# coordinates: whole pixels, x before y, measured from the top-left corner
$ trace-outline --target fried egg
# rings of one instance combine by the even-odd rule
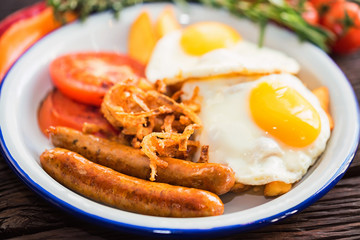
[[[162,80],[167,84],[174,84],[185,80],[189,78],[200,78],[220,76],[254,75],[276,73],[287,73],[296,74],[299,70],[299,64],[293,59],[287,56],[283,53],[266,47],[259,48],[256,44],[249,42],[243,39],[238,32],[229,26],[218,22],[200,22],[188,26],[184,29],[171,32],[160,39],[154,49],[151,57],[146,69],[146,76],[152,82],[158,80]]]
[[[287,183],[293,183],[301,179],[308,169],[323,152],[330,135],[329,121],[318,100],[303,84],[298,78],[290,74],[272,74],[253,81],[243,82],[240,78],[239,83],[224,85],[225,79],[218,79],[198,81],[187,81],[182,88],[184,93],[183,99],[190,98],[195,87],[199,87],[201,99],[201,110],[198,116],[202,119],[203,129],[195,136],[201,145],[209,145],[209,162],[221,163],[231,167],[235,173],[237,182],[249,185],[261,185],[276,181],[281,181]]]

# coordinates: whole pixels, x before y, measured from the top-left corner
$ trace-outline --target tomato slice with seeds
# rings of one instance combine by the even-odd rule
[[[145,66],[126,55],[110,52],[85,52],[83,53],[75,53],[69,54],[56,58],[50,65],[50,72],[54,85],[65,95],[80,102],[97,106],[100,106],[103,98],[108,89],[115,84],[132,78],[144,77]]]
[[[64,95],[56,89],[54,89],[48,93],[48,94],[42,102],[38,110],[38,120],[39,126],[42,132],[48,137],[47,129],[52,126],[56,127],[57,126],[69,127],[77,130],[82,131],[83,125],[84,123],[88,123],[93,124],[106,131],[110,133],[115,131],[112,127],[103,116],[100,111],[99,107],[89,105],[78,102],[69,98]]]

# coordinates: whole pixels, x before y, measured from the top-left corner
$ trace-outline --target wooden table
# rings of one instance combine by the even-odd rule
[[[50,204],[30,190],[26,186],[7,165],[4,157],[0,156],[0,239],[8,238],[25,239],[144,239],[144,237],[116,231],[88,223],[69,214]],[[352,164],[344,176],[334,188],[322,198],[315,203],[298,214],[269,226],[249,232],[237,234],[221,238],[225,239],[306,239],[333,238],[360,239],[360,154],[356,154]],[[354,54],[345,56],[333,56],[335,61],[345,73],[352,85],[359,100],[360,92],[360,51]],[[31,4],[38,0],[0,0],[0,20],[15,10]]]

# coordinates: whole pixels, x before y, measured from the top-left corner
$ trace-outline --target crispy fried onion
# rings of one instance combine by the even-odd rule
[[[117,84],[110,89],[105,96],[101,106],[101,110],[107,120],[116,128],[121,129],[124,134],[129,135],[135,135],[140,141],[145,136],[155,131],[160,131],[165,128],[167,128],[166,132],[170,132],[169,120],[171,123],[172,132],[182,132],[188,124],[195,123],[201,126],[201,122],[198,116],[188,107],[181,103],[179,103],[170,98],[165,95],[153,90],[145,91],[135,86],[121,84]],[[173,115],[175,119],[171,120],[165,118],[169,115]]]
[[[150,163],[151,173],[150,180],[155,180],[157,166],[162,167],[166,167],[167,163],[159,157],[173,157],[186,159],[199,147],[199,143],[189,139],[194,132],[194,130],[201,127],[201,122],[199,118],[190,107],[154,90],[145,91],[137,86],[122,84],[117,84],[110,89],[105,96],[101,106],[101,110],[108,121],[116,128],[121,130],[122,134],[134,136],[130,144],[134,147],[142,149],[143,153],[150,158]]]
[[[172,108],[157,103],[155,94],[146,94],[154,91],[145,92],[141,89],[135,86],[118,84],[110,89],[105,96],[101,106],[101,110],[106,118],[113,126],[122,130],[124,134],[130,135],[134,135],[139,139],[153,131],[155,124],[155,117],[162,114],[172,113]]]
[[[200,128],[200,125],[195,124],[191,124],[186,127],[183,133],[161,132],[154,132],[149,134],[144,137],[141,143],[142,152],[150,158],[150,165],[151,171],[150,180],[155,181],[156,172],[157,166],[162,167],[167,167],[167,162],[161,159],[158,155],[161,156],[163,151],[169,146],[173,146],[178,145],[179,151],[187,151],[188,147],[188,144],[193,145],[193,144],[198,145],[198,143],[194,141],[189,140],[190,136],[193,134],[195,129]]]
[[[200,89],[198,88],[200,87],[196,86],[190,99],[184,100],[181,102],[194,112],[196,113],[200,112],[201,106],[200,102],[202,100],[199,94]],[[180,90],[179,90],[172,95],[172,99],[176,101],[177,101],[180,99],[184,92]]]

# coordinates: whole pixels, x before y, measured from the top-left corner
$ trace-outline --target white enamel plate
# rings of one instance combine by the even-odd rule
[[[37,124],[37,110],[41,100],[52,87],[48,69],[49,63],[59,55],[77,51],[97,51],[104,50],[125,53],[129,26],[145,6],[153,17],[157,16],[165,5],[161,4],[150,4],[130,7],[123,11],[119,19],[115,19],[111,13],[103,13],[91,16],[84,23],[76,22],[53,32],[38,42],[19,59],[6,76],[1,86],[0,105],[0,134],[2,150],[9,164],[23,181],[41,196],[76,215],[98,223],[120,229],[142,234],[207,235],[225,234],[254,228],[277,221],[293,214],[313,203],[331,189],[339,180],[351,162],[358,143],[359,123],[357,102],[352,89],[346,78],[333,61],[322,51],[310,44],[299,42],[296,36],[285,30],[274,26],[267,26],[265,45],[280,50],[297,59],[301,66],[300,78],[311,88],[324,85],[329,88],[331,100],[331,110],[335,125],[325,153],[298,184],[289,192],[275,199],[267,199],[262,196],[247,193],[238,195],[228,194],[222,197],[226,209],[222,216],[184,219],[147,216],[115,209],[90,200],[75,193],[58,183],[44,172],[39,163],[39,156],[46,149],[51,148],[49,140],[43,136]],[[223,11],[208,8],[198,5],[192,5],[189,13],[191,22],[215,19],[233,26],[245,39],[256,42],[259,32],[257,26],[243,19],[236,18]]]

